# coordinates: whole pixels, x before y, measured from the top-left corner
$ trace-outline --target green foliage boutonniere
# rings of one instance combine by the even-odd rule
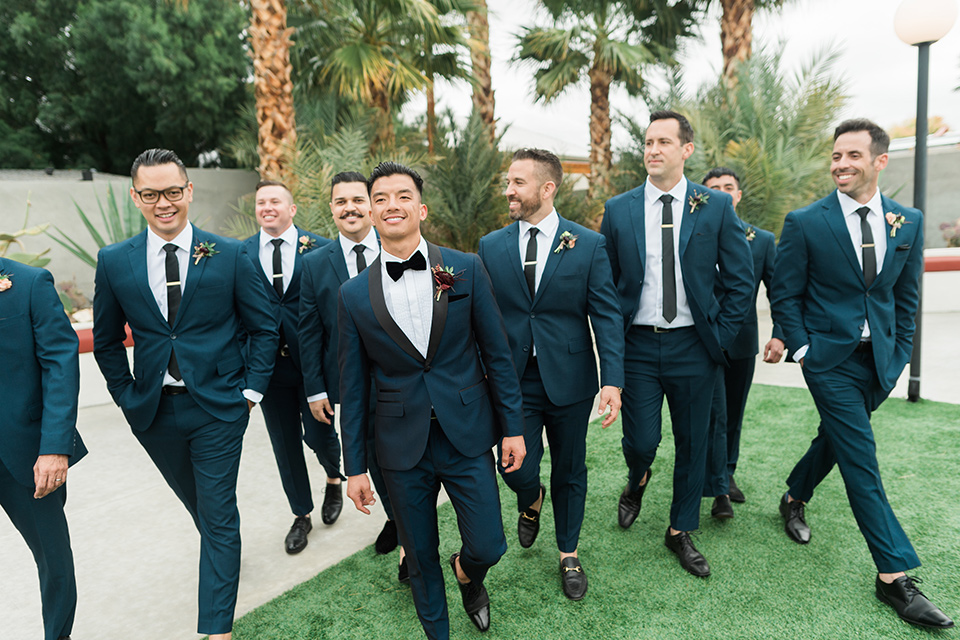
[[[690,209],[690,214],[694,213],[699,206],[708,204],[710,195],[705,192],[695,191],[689,198],[688,202]]]
[[[195,258],[195,265],[199,264],[200,260],[203,258],[211,257],[219,253],[219,251],[214,249],[216,243],[212,242],[202,242],[195,246],[194,249],[193,258]]]
[[[554,249],[554,253],[559,253],[563,250],[573,249],[578,238],[578,235],[573,234],[568,231],[564,231],[561,235],[559,245]]]

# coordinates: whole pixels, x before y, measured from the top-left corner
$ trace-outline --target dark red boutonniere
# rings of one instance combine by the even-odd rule
[[[756,229],[750,225],[745,232],[745,236],[748,242],[752,242],[756,236]]]
[[[306,235],[302,235],[299,238],[298,254],[302,254],[315,248],[315,243],[312,238]]]
[[[690,209],[690,214],[694,213],[699,206],[707,204],[710,196],[707,192],[694,191],[694,193],[689,197],[688,202]]]
[[[455,291],[454,286],[456,282],[466,280],[460,276],[465,271],[454,272],[451,266],[442,266],[438,264],[432,267],[431,269],[436,286],[436,300],[439,301],[442,294],[446,291]]]
[[[558,246],[554,249],[554,253],[559,253],[564,250],[574,249],[578,235],[573,234],[568,231],[564,231],[560,236],[560,240]]]
[[[192,257],[195,258],[195,265],[199,264],[201,259],[211,257],[219,253],[219,251],[214,249],[216,243],[212,242],[202,242],[194,247],[194,252]]]
[[[890,237],[894,238],[897,232],[903,224],[909,224],[904,215],[891,212],[885,214],[886,222],[891,226]]]
[[[0,292],[4,292],[12,287],[12,275],[8,274],[0,273]]]

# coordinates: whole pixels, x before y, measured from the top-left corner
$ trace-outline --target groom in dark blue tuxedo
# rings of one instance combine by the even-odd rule
[[[602,426],[607,427],[618,417],[623,376],[623,333],[621,313],[603,236],[559,216],[552,202],[563,177],[562,164],[554,153],[537,149],[521,149],[515,153],[507,175],[506,194],[514,224],[489,234],[480,240],[479,254],[489,272],[506,326],[516,371],[521,380],[525,423],[526,462],[519,471],[502,476],[518,497],[518,535],[521,546],[527,548],[533,545],[540,528],[540,514],[546,491],[540,480],[540,464],[543,454],[543,433],[545,429],[551,450],[551,488],[562,585],[565,595],[574,601],[584,598],[588,581],[577,551],[587,489],[586,433],[594,398],[600,390],[600,412],[611,409]],[[591,328],[596,337],[600,363],[599,381]]]
[[[300,302],[301,278],[304,258],[331,241],[293,225],[297,209],[289,188],[277,181],[261,181],[257,186],[255,196],[255,215],[262,230],[244,241],[244,248],[257,267],[259,279],[278,319],[280,345],[269,387],[260,404],[287,500],[295,519],[284,541],[285,551],[290,554],[300,553],[307,545],[308,535],[313,527],[311,515],[314,505],[303,447],[304,442],[314,451],[327,476],[324,499],[321,509],[321,521],[327,525],[334,525],[342,510],[342,495],[340,467],[340,443],[335,430],[328,418],[313,416],[304,388],[297,326]]]
[[[816,437],[787,479],[788,490],[779,503],[787,535],[797,543],[808,544],[812,533],[806,522],[804,505],[811,500],[815,489],[836,464],[840,468],[851,508],[876,565],[875,595],[906,621],[924,627],[947,628],[955,624],[916,588],[920,580],[904,573],[921,565],[917,555],[887,500],[880,474],[870,416],[890,393],[911,355],[923,262],[923,216],[919,210],[903,206],[881,194],[878,188],[879,173],[887,166],[889,137],[878,125],[865,119],[843,121],[835,131],[830,172],[838,189],[823,199],[787,215],[781,236],[773,283],[773,318],[783,328],[790,357],[800,365],[821,419]]]
[[[277,322],[253,262],[239,242],[210,234],[191,225],[187,216],[194,189],[177,154],[165,149],[149,149],[133,162],[131,196],[147,222],[148,229],[133,238],[101,249],[98,258],[94,304],[94,354],[114,401],[119,405],[139,441],[194,520],[201,535],[198,632],[210,635],[211,640],[226,640],[231,634],[240,571],[240,536],[236,489],[242,442],[250,410],[268,388],[278,346]],[[132,375],[124,345],[126,323],[134,339],[134,358]],[[248,335],[245,359],[238,336],[241,325]]]
[[[371,372],[375,381],[375,442],[377,455],[393,506],[401,543],[407,553],[410,581],[417,612],[428,639],[449,639],[449,622],[439,552],[436,501],[442,484],[456,511],[463,546],[449,559],[467,614],[482,632],[490,627],[490,601],[482,580],[506,550],[492,447],[501,442],[501,464],[508,473],[520,468],[524,457],[522,398],[504,327],[490,281],[478,257],[430,244],[420,234],[420,223],[428,214],[421,199],[423,183],[416,171],[388,161],[377,166],[368,180],[373,219],[383,244],[380,255],[365,271],[341,285],[338,310],[341,418],[345,471],[348,477],[348,496],[364,514],[374,501],[367,476],[367,418],[370,408]]]
[[[649,178],[642,185],[607,201],[602,226],[620,299],[626,336],[623,405],[623,449],[628,468],[628,480],[618,503],[619,526],[627,529],[637,518],[661,436],[661,410],[664,396],[669,404],[676,449],[670,524],[665,535],[665,545],[677,555],[684,569],[700,578],[710,575],[709,563],[690,541],[689,532],[698,529],[700,504],[704,481],[711,401],[719,367],[728,365],[727,353],[751,305],[753,290],[752,258],[729,196],[688,181],[683,174],[685,160],[694,152],[693,131],[685,116],[667,110],[652,113],[645,137],[644,162]]]
[[[65,313],[49,272],[0,257],[0,358],[6,372],[0,416],[0,504],[24,539],[34,556],[38,568],[45,640],[67,638],[71,635],[78,593],[65,510],[67,470],[87,453],[76,429],[79,386],[78,340]]]

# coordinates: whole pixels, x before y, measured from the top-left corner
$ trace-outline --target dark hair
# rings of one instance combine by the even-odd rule
[[[422,196],[423,190],[423,180],[419,174],[414,170],[402,164],[388,161],[379,163],[372,172],[366,183],[367,185],[368,194],[372,193],[372,187],[376,180],[398,174],[406,175],[412,179],[416,186],[419,194]]]
[[[682,115],[674,111],[666,110],[658,110],[650,114],[650,124],[658,120],[675,119],[679,125],[679,136],[682,144],[692,143],[694,140],[694,131],[688,120]]]
[[[512,161],[531,160],[536,164],[538,177],[542,184],[548,181],[552,181],[558,189],[563,179],[563,171],[562,164],[558,156],[547,150],[532,148],[521,148],[513,154]]]
[[[290,193],[290,189],[283,183],[279,181],[273,180],[260,180],[256,186],[255,191],[258,191],[262,188],[272,186],[277,186],[281,187]]]
[[[710,180],[719,178],[723,176],[731,176],[735,181],[739,190],[740,186],[740,178],[732,169],[720,166],[712,169],[707,173],[703,180],[704,185]]]
[[[344,171],[333,176],[331,183],[331,200],[332,198],[333,189],[337,184],[346,183],[362,183],[366,186],[367,179],[362,173],[355,171]]]
[[[157,166],[171,163],[177,165],[183,178],[188,180],[187,173],[184,164],[174,151],[166,149],[153,148],[144,151],[135,159],[131,167],[131,178],[135,180],[137,176],[138,171],[141,166]]]
[[[834,142],[841,135],[846,133],[864,131],[868,132],[871,138],[870,150],[873,157],[886,153],[888,151],[890,139],[888,134],[880,127],[876,123],[864,118],[858,118],[844,121],[839,124],[834,133]]]

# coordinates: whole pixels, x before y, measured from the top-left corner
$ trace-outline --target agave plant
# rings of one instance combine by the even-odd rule
[[[49,252],[49,248],[37,253],[25,253],[25,247],[21,239],[25,236],[35,236],[45,232],[50,224],[43,224],[27,228],[30,204],[28,196],[25,218],[20,230],[10,233],[0,233],[0,257],[4,257],[29,266],[42,267],[49,263],[50,259],[44,256]],[[22,250],[8,255],[9,248],[15,244]]]

